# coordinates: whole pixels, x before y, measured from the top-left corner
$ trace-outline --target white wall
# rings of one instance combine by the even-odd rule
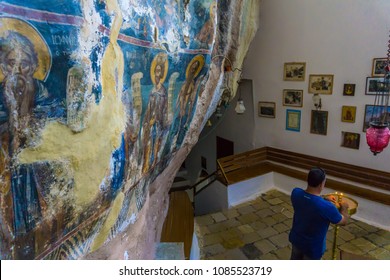
[[[386,57],[390,25],[390,0],[385,0],[262,0],[260,7],[260,20],[259,29],[246,58],[244,66],[244,77],[253,80],[254,104],[255,113],[258,101],[276,101],[276,119],[255,117],[255,147],[271,146],[291,151],[386,171],[390,171],[389,157],[390,147],[375,157],[371,154],[365,140],[365,134],[362,130],[365,104],[373,104],[374,96],[365,95],[365,78],[371,75],[372,63],[373,58]],[[329,111],[328,131],[326,136],[310,134],[310,115],[313,108],[312,94],[308,94],[308,74],[334,74],[333,95],[322,95],[323,110]],[[282,89],[304,89],[304,94],[302,112],[300,133],[285,130],[286,110],[298,108],[282,106]],[[283,68],[284,62],[306,62],[306,76],[304,82],[283,81]],[[341,131],[360,133],[360,150],[341,147]],[[357,106],[356,123],[341,122],[341,109],[343,105]],[[355,96],[351,97],[342,95],[344,83],[356,83]]]

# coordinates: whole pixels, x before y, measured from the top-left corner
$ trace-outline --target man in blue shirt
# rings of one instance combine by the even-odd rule
[[[321,259],[326,249],[326,236],[328,229],[330,223],[340,225],[346,225],[348,218],[348,205],[345,201],[340,204],[340,212],[335,205],[335,199],[330,199],[331,201],[324,199],[320,195],[325,186],[326,174],[324,170],[320,168],[312,168],[309,173],[307,179],[308,184],[306,190],[298,188],[294,188],[291,195],[291,199],[294,210],[293,223],[291,231],[289,236],[289,240],[292,244],[292,249],[291,260],[312,260]]]

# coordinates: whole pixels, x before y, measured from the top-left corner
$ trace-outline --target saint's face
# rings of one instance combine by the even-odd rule
[[[10,76],[21,75],[25,77],[32,76],[34,70],[33,68],[33,64],[28,54],[21,50],[20,50],[15,49],[10,51],[8,55],[5,58],[4,65],[2,65],[3,71],[5,72],[4,75],[8,77]]]
[[[155,72],[154,70],[155,76],[155,80],[156,84],[159,84],[160,82],[160,80],[162,76],[162,69],[160,65],[157,65],[155,68]]]

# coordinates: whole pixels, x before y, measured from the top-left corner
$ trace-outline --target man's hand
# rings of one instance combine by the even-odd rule
[[[335,196],[333,195],[327,195],[329,196],[325,196],[324,198],[329,201],[335,204],[336,204],[337,200]]]

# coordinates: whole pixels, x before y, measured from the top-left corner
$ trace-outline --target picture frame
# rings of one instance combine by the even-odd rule
[[[296,132],[300,132],[301,120],[301,111],[299,110],[287,109],[286,112],[286,130],[294,131]]]
[[[286,81],[303,81],[305,80],[306,66],[306,62],[286,62],[288,63],[284,63],[283,80]]]
[[[315,134],[323,135],[327,135],[328,117],[328,111],[312,110],[311,112],[311,116],[310,133]]]
[[[373,59],[372,68],[372,77],[384,77],[386,72],[385,68],[387,64],[387,58],[375,58]]]
[[[360,143],[360,135],[359,133],[349,132],[342,131],[342,137],[341,146],[344,147],[354,149],[359,149]]]
[[[258,102],[258,116],[260,117],[275,118],[276,104],[275,102]]]
[[[332,94],[333,90],[333,85],[334,75],[330,74],[313,74],[309,75],[309,82],[308,91],[309,93],[328,94],[328,95]]]
[[[365,105],[365,109],[363,125],[363,132],[367,132],[366,131],[369,126],[369,123],[372,121],[378,120],[380,117],[382,113],[383,115],[385,108],[385,106],[379,106],[369,105]],[[390,116],[390,106],[389,108],[388,106],[387,111],[388,116]]]
[[[356,115],[356,106],[342,106],[342,112],[341,121],[344,122],[355,123]]]
[[[385,85],[384,81],[384,77],[367,77],[366,79],[365,94],[368,95],[374,95],[378,93],[379,92],[383,92],[388,91],[388,89]]]
[[[356,84],[344,84],[343,91],[343,96],[354,96],[355,94],[355,90]]]
[[[283,106],[300,107],[304,106],[303,105],[303,90],[293,89],[284,89],[283,92]]]

